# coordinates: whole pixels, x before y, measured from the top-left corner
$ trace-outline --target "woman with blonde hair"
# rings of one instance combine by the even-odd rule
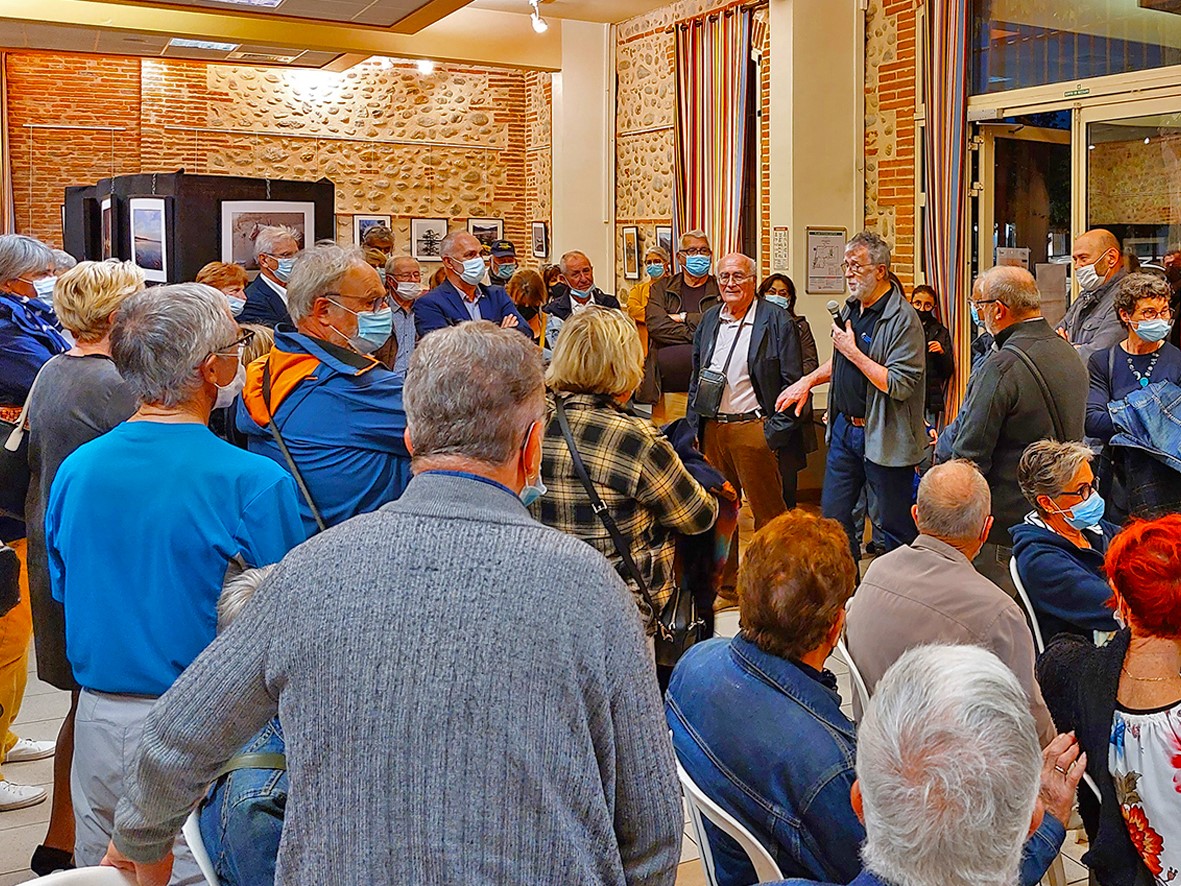
[[[103,434],[131,416],[139,405],[111,360],[110,335],[116,311],[127,297],[144,288],[144,272],[131,262],[86,261],[65,272],[56,281],[53,306],[60,321],[76,340],[74,347],[46,364],[28,401],[29,458],[31,479],[25,510],[28,533],[28,565],[38,678],[58,688],[72,692],[72,705],[60,729],[54,765],[53,800],[47,836],[34,854],[31,866],[35,873],[46,874],[69,864],[74,844],[74,822],[70,788],[74,717],[78,689],[65,649],[65,629],[62,605],[51,597],[44,529],[45,511],[51,485],[60,465],[75,449]]]
[[[246,270],[240,265],[235,263],[211,262],[202,267],[196,277],[195,282],[206,284],[222,292],[227,298],[230,304],[232,313],[236,318],[242,311],[246,302],[245,290],[249,279]]]
[[[634,594],[649,635],[655,631],[655,613],[649,611],[635,576],[599,515],[592,508],[588,492],[578,475],[558,411],[564,413],[574,445],[597,493],[627,544],[627,551],[656,606],[660,608],[676,589],[674,533],[697,535],[711,529],[718,515],[718,501],[691,475],[667,438],[649,421],[629,414],[624,407],[643,376],[643,356],[637,331],[628,317],[616,308],[591,307],[566,320],[545,378],[552,393],[547,412],[541,475],[545,492],[531,509],[541,522],[585,540],[607,557]]]

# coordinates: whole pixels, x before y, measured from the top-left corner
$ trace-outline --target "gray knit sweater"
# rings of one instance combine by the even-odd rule
[[[115,844],[130,858],[148,862],[163,857],[191,807],[219,769],[277,710],[286,735],[290,790],[275,882],[305,884],[673,884],[680,851],[682,815],[671,750],[649,653],[632,597],[607,560],[583,542],[536,523],[510,492],[486,482],[445,474],[416,476],[399,501],[330,529],[289,553],[234,625],[191,665],[151,712],[116,820]]]

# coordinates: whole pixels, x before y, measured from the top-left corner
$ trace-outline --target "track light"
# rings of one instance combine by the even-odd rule
[[[548,28],[548,23],[541,17],[539,9],[539,0],[530,0],[530,4],[532,8],[531,18],[533,30],[539,34],[546,32]]]

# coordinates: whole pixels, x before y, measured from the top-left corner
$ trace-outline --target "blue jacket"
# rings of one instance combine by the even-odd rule
[[[279,325],[293,326],[294,324],[287,307],[282,298],[264,279],[261,273],[245,288],[246,303],[236,320],[240,323],[254,323],[274,328]]]
[[[265,455],[290,470],[269,429],[270,414],[275,417],[285,441],[326,524],[332,526],[358,514],[369,512],[399,497],[410,479],[410,456],[403,439],[407,419],[402,404],[402,379],[373,359],[301,333],[278,332],[273,351],[248,367],[246,386],[237,407],[236,426],[247,438],[247,449]],[[272,377],[270,404],[264,403],[262,392],[263,368],[270,360]],[[317,530],[309,505],[301,495],[301,516],[309,536]]]
[[[415,301],[413,307],[419,339],[434,330],[472,320],[466,307],[460,290],[448,279],[441,284]],[[482,295],[479,305],[481,318],[499,325],[506,316],[516,316],[518,323],[517,330],[532,337],[532,331],[527,322],[513,304],[503,286],[478,284],[478,290]]]
[[[692,779],[769,849],[786,876],[848,882],[860,872],[859,848],[866,834],[850,805],[849,793],[854,779],[855,732],[853,723],[841,712],[839,693],[791,662],[762,651],[741,635],[731,640],[714,639],[693,646],[678,663],[672,675],[666,699],[666,713],[678,759]],[[739,846],[710,826],[710,835],[719,886],[755,883],[754,870]]]
[[[1101,520],[1099,533],[1084,530],[1093,548],[1086,551],[1050,529],[1027,521],[1009,529],[1013,542],[1013,553],[1021,579],[1033,605],[1045,643],[1060,633],[1072,633],[1090,640],[1093,631],[1111,632],[1118,629],[1111,610],[1106,604],[1113,594],[1103,574],[1103,563],[1108,544],[1119,531],[1119,526]]]
[[[6,292],[0,292],[0,405],[22,406],[34,379],[41,366],[52,357],[69,349],[70,345],[60,332],[61,327],[52,311],[42,302],[36,299],[26,300]]]
[[[201,835],[221,886],[274,886],[275,869],[289,788],[288,774],[285,769],[244,768],[230,772],[218,779],[200,808],[199,819]],[[285,745],[280,720],[276,717],[243,748],[241,753],[285,754]]]
[[[1161,381],[1129,394],[1122,400],[1111,403],[1109,407],[1116,429],[1111,444],[1142,450],[1176,471],[1181,471],[1181,387],[1169,381]]]

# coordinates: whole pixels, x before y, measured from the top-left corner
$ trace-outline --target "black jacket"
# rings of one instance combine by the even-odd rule
[[[252,323],[274,328],[281,324],[293,327],[294,324],[287,308],[281,297],[263,278],[261,273],[245,288],[246,303],[240,315],[236,318],[239,323]]]
[[[1011,325],[996,337],[997,349],[971,376],[952,448],[952,456],[972,460],[984,474],[991,488],[994,524],[987,541],[996,545],[1011,546],[1008,528],[1021,522],[1030,509],[1017,484],[1017,465],[1026,447],[1031,443],[1056,436],[1047,399],[1026,365],[1011,349],[1018,348],[1025,352],[1040,370],[1062,423],[1065,440],[1082,442],[1088,383],[1087,372],[1074,348],[1054,332],[1044,320],[1039,318]]]
[[[780,393],[803,376],[802,358],[797,326],[791,316],[779,306],[756,300],[758,308],[751,334],[747,363],[752,385],[762,412],[767,416],[763,429],[769,446],[773,451],[792,446],[803,458],[804,448],[802,428],[811,421],[810,407],[797,417],[793,408],[780,413],[775,413],[775,403]],[[707,366],[712,356],[719,332],[721,305],[716,305],[704,313],[694,337],[693,366],[687,403],[692,404],[696,394],[698,374],[702,366]],[[700,417],[689,408],[687,418],[700,439]]]
[[[926,363],[926,400],[925,404],[927,412],[943,413],[945,406],[945,395],[948,382],[954,374],[955,366],[952,341],[950,334],[946,327],[933,317],[924,321],[923,326],[927,344],[938,341],[943,349],[942,353],[927,352]]]
[[[554,316],[564,321],[571,316],[573,309],[571,292],[568,286],[563,285],[560,289],[556,286],[551,298],[542,309],[547,316]],[[620,308],[620,302],[613,296],[605,293],[596,287],[591,290],[591,299],[594,304],[604,307],[618,309]]]
[[[1064,633],[1051,641],[1037,665],[1037,679],[1057,729],[1061,732],[1074,730],[1081,749],[1087,753],[1087,772],[1100,789],[1101,805],[1096,810],[1092,792],[1086,786],[1079,785],[1080,810],[1091,847],[1081,860],[1093,870],[1101,886],[1137,886],[1154,883],[1129,836],[1108,768],[1108,753],[1120,673],[1130,641],[1130,632],[1126,629],[1119,632],[1105,647],[1095,647],[1089,640]]]

